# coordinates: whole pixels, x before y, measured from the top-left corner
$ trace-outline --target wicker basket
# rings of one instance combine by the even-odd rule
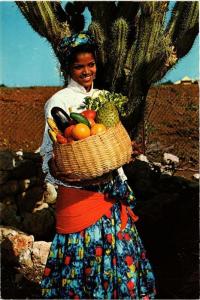
[[[70,181],[84,180],[96,178],[113,170],[116,169],[129,162],[131,158],[132,149],[130,137],[120,121],[115,127],[110,127],[107,131],[97,135],[94,135],[82,140],[76,141],[71,144],[64,144],[54,143],[54,154],[55,162],[59,171],[66,174]]]

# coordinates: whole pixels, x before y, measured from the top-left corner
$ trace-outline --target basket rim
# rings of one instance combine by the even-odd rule
[[[118,123],[111,127],[110,127],[105,131],[96,135],[91,135],[86,138],[79,140],[74,140],[73,143],[59,144],[61,143],[55,142],[54,141],[54,145],[57,146],[59,145],[59,147],[72,147],[76,145],[74,144],[82,143],[83,141],[87,141],[94,139],[98,136],[102,136],[108,133],[108,131],[115,130],[117,126],[122,125],[123,127],[123,125],[120,120]]]

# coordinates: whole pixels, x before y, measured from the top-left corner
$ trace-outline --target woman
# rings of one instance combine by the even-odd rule
[[[118,169],[109,182],[96,185],[90,185],[83,187],[65,183],[62,176],[62,181],[54,178],[60,178],[53,163],[50,164],[52,173],[55,177],[50,174],[49,166],[52,156],[52,144],[47,132],[49,127],[46,125],[41,152],[43,156],[43,170],[47,173],[46,180],[58,186],[58,195],[56,212],[57,232],[52,244],[41,284],[43,297],[48,299],[53,298],[64,299],[152,299],[155,295],[155,285],[152,270],[134,223],[136,217],[131,210],[135,205],[135,197],[127,183],[127,179],[122,168]],[[91,96],[99,91],[93,89],[93,81],[96,75],[96,66],[95,45],[93,39],[86,33],[82,33],[63,40],[59,49],[66,64],[70,79],[67,87],[54,95],[45,105],[45,117],[51,117],[51,107],[58,106],[69,112],[70,106],[73,111],[80,111],[79,108],[86,96]],[[83,205],[79,211],[86,220],[77,225],[75,213],[72,209],[67,211],[68,218],[65,214],[65,209],[69,203],[79,205],[81,201]],[[99,204],[98,209],[89,209],[94,205]],[[82,199],[87,196],[91,197],[89,201]],[[90,214],[91,219],[87,216]]]

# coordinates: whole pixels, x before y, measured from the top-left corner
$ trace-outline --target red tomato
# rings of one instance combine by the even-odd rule
[[[90,118],[94,120],[96,116],[96,112],[97,111],[88,109],[82,112],[80,113],[87,118]]]
[[[64,134],[65,137],[71,137],[72,135],[72,129],[73,129],[75,125],[71,125],[65,129]]]
[[[62,144],[66,144],[67,143],[67,139],[62,135],[58,133],[56,136],[57,140],[58,143]]]

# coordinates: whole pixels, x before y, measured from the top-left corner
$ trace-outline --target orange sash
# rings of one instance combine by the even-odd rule
[[[111,208],[116,201],[115,199],[111,199],[107,198],[106,194],[80,189],[64,187],[65,186],[59,186],[58,191],[58,195],[56,205],[56,229],[57,233],[66,234],[71,233],[78,232],[96,223],[103,215],[108,213]],[[126,225],[128,219],[127,210],[134,221],[137,221],[138,217],[134,215],[134,214],[130,208],[123,204],[122,203],[121,216],[121,229],[123,230],[126,226]]]

